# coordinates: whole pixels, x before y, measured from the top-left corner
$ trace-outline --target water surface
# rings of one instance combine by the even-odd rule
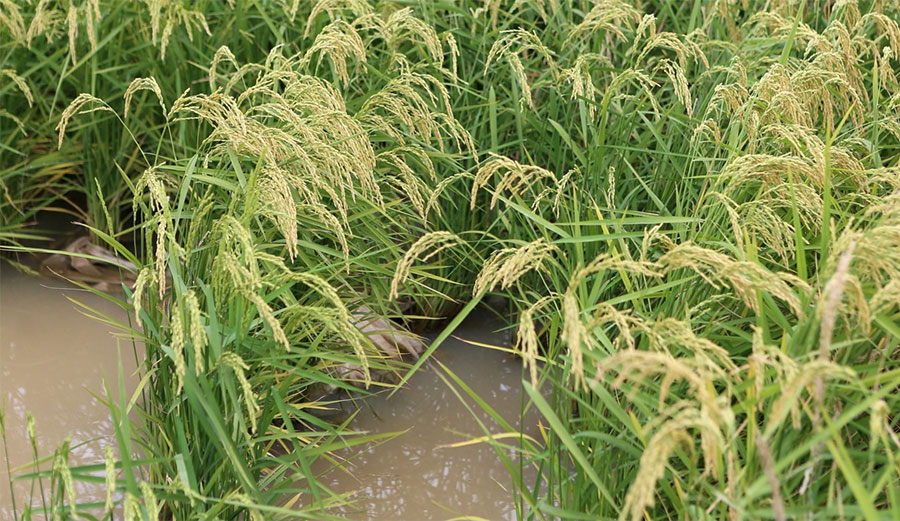
[[[4,263],[0,268],[0,405],[7,414],[7,438],[10,464],[13,468],[32,463],[32,450],[26,432],[26,412],[31,412],[36,420],[38,456],[51,455],[59,443],[70,437],[73,448],[70,461],[73,465],[102,462],[106,445],[114,444],[114,432],[107,408],[90,393],[106,398],[103,382],[105,377],[114,393],[117,387],[118,364],[117,345],[121,344],[122,359],[129,390],[134,388],[132,373],[135,366],[133,350],[129,341],[117,339],[111,334],[113,327],[85,316],[77,305],[65,297],[70,297],[118,320],[125,320],[125,313],[114,304],[60,280],[31,277],[20,273]],[[0,519],[13,519],[5,454],[0,449]],[[76,482],[77,501],[104,501],[106,496],[104,485],[92,485]],[[16,482],[16,501],[20,516],[23,503],[31,496],[28,483]],[[36,495],[33,500],[35,507],[41,503]]]
[[[356,401],[361,409],[349,428],[372,433],[408,431],[399,436],[356,452],[352,449],[344,452],[346,472],[338,469],[326,473],[322,482],[336,493],[352,493],[357,508],[346,507],[338,513],[354,520],[439,520],[470,516],[494,521],[517,519],[509,473],[494,448],[484,443],[452,448],[447,445],[485,435],[476,417],[494,434],[504,431],[469,398],[463,404],[433,367],[416,373],[404,388],[391,397],[381,395]],[[486,311],[465,321],[438,349],[432,357],[444,364],[510,424],[537,439],[537,417],[532,411],[519,421],[522,402],[522,365],[519,359],[507,353],[470,344],[465,341],[504,346],[508,343],[508,333],[495,331],[502,325]]]

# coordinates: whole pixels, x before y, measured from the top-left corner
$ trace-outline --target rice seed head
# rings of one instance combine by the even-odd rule
[[[51,485],[54,490],[59,490],[59,495],[53,494],[58,498],[58,502],[54,500],[53,509],[53,513],[56,518],[62,518],[65,514],[62,513],[63,494],[68,501],[68,515],[73,519],[77,518],[76,510],[77,506],[73,477],[69,466],[70,438],[66,438],[63,442],[58,445],[54,453],[51,474]]]
[[[244,404],[251,427],[250,433],[245,433],[249,442],[250,438],[250,434],[256,432],[257,428],[257,417],[260,411],[255,394],[249,381],[246,376],[246,372],[250,370],[250,366],[236,353],[232,351],[226,351],[221,356],[216,365],[217,369],[224,367],[230,368],[232,372],[237,379],[242,390]]]
[[[124,501],[123,512],[125,521],[140,521],[144,518],[140,502],[136,496],[130,492],[126,492]]]
[[[405,253],[403,257],[399,260],[391,282],[389,297],[392,301],[398,298],[400,285],[404,283],[409,276],[412,265],[417,261],[426,262],[444,250],[464,244],[462,239],[449,231],[434,231],[426,234],[419,238]]]
[[[725,445],[723,436],[717,425],[709,420],[700,410],[692,407],[682,407],[675,417],[667,421],[656,431],[644,450],[640,460],[640,470],[626,493],[625,502],[619,520],[629,519],[638,520],[644,518],[645,510],[653,505],[656,492],[656,484],[665,473],[667,462],[677,447],[683,446],[692,451],[695,443],[690,431],[698,431],[702,437],[706,436],[707,440],[703,447],[704,456],[710,450],[716,449]]]
[[[806,293],[810,288],[806,282],[789,273],[773,273],[756,262],[738,261],[723,253],[696,245],[689,241],[676,245],[663,236],[657,234],[657,238],[667,244],[668,251],[657,261],[665,274],[683,268],[691,269],[714,288],[719,288],[721,283],[729,286],[747,307],[758,312],[757,291],[763,291],[783,301],[797,317],[804,316],[799,297],[795,294],[794,287]]]
[[[782,385],[778,397],[771,406],[770,411],[766,418],[766,426],[764,430],[764,436],[771,437],[775,431],[781,428],[788,414],[792,414],[794,429],[800,430],[800,413],[806,409],[801,406],[799,399],[804,390],[811,395],[819,395],[820,391],[815,387],[821,387],[829,380],[842,380],[852,383],[858,380],[856,373],[852,368],[840,365],[827,360],[815,359],[798,366],[797,373]]]
[[[139,272],[135,282],[132,300],[132,304],[134,309],[136,323],[142,323],[140,316],[140,314],[143,308],[143,301],[144,293],[148,287],[152,287],[155,282],[155,273],[150,266],[144,266]]]
[[[76,45],[78,32],[78,9],[70,2],[66,17],[66,21],[68,28],[69,54],[73,65],[77,63]]]
[[[172,35],[177,27],[183,27],[189,40],[193,43],[194,31],[202,32],[211,37],[209,26],[203,13],[197,10],[188,9],[182,0],[143,0],[150,12],[151,36],[154,45],[159,45],[161,59],[165,59],[166,51]]]
[[[856,243],[851,242],[841,254],[833,274],[828,281],[823,289],[824,297],[821,313],[821,320],[819,344],[819,357],[823,360],[831,359],[830,347],[834,329],[846,282]]]
[[[180,300],[172,304],[170,317],[171,345],[174,356],[175,371],[177,383],[176,393],[180,393],[183,385],[183,382],[186,371],[186,364],[184,356],[184,351],[185,339],[182,308]]]
[[[132,98],[135,93],[142,90],[148,90],[154,93],[158,100],[164,114],[167,113],[166,106],[159,86],[155,79],[151,77],[145,78],[137,78],[131,82],[124,95],[124,118],[127,119]]]
[[[442,68],[444,57],[441,41],[433,26],[416,17],[409,6],[391,13],[383,23],[381,29],[385,42],[393,51],[395,62],[399,57],[398,48],[402,42],[408,41],[421,45],[430,56],[432,61],[438,68]]]
[[[499,175],[499,182],[495,185],[489,207],[491,210],[495,207],[503,192],[509,192],[511,198],[522,195],[529,189],[534,193],[534,188],[545,182],[556,188],[559,184],[556,177],[552,172],[538,166],[522,164],[510,158],[490,153],[490,159],[483,164],[477,171],[473,182],[470,199],[470,209],[474,210],[477,200],[478,191],[485,187],[494,179],[495,175]]]
[[[19,6],[11,0],[0,0],[0,28],[5,28],[12,39],[21,44],[26,40],[26,30],[24,20]]]
[[[198,376],[204,370],[205,350],[208,340],[198,300],[193,290],[189,290],[184,300],[189,320],[189,334],[193,348],[195,371]]]
[[[0,69],[0,77],[7,77],[19,90],[25,97],[29,107],[33,106],[34,98],[32,92],[24,78],[19,75],[12,69]]]
[[[775,465],[769,445],[764,437],[756,436],[756,447],[766,478],[769,483],[772,493],[772,500],[773,514],[776,521],[784,521],[787,519],[785,513],[785,508],[781,492],[781,484],[779,479],[775,470]]]
[[[139,484],[142,496],[144,500],[144,505],[150,520],[158,519],[161,508],[151,485],[146,481],[142,480]]]
[[[311,61],[314,54],[319,53],[328,57],[336,73],[338,82],[348,86],[350,79],[347,67],[347,58],[353,58],[359,63],[364,64],[366,60],[366,50],[363,41],[353,26],[342,20],[337,20],[324,27],[321,32],[317,34],[315,40],[305,53],[299,64],[305,68]]]
[[[556,79],[558,72],[558,68],[552,55],[552,51],[546,47],[535,33],[521,29],[502,31],[500,38],[492,46],[487,57],[483,73],[486,75],[492,63],[504,58],[511,68],[518,81],[519,86],[522,92],[522,101],[528,106],[534,109],[530,83],[523,64],[520,58],[527,53],[533,53],[542,58]]]
[[[563,43],[563,47],[567,47],[573,40],[598,32],[603,32],[615,39],[626,41],[625,31],[642,22],[642,15],[631,3],[618,0],[600,0],[593,2],[593,7],[589,10],[580,23],[572,28]]]
[[[135,193],[140,194],[145,190],[149,193],[150,209],[155,215],[148,223],[148,227],[154,219],[156,223],[154,257],[154,265],[155,271],[154,278],[157,288],[159,299],[162,300],[167,288],[166,261],[167,256],[166,245],[168,240],[169,224],[169,197],[166,186],[166,180],[162,174],[161,165],[156,165],[145,170],[135,183]],[[133,203],[133,210],[137,213],[138,198],[134,198]]]
[[[114,507],[113,494],[116,489],[116,481],[115,456],[112,445],[107,445],[105,449],[105,479],[106,497],[104,506],[104,510],[108,512]]]
[[[306,29],[304,33],[304,38],[308,37],[310,30],[315,26],[314,22],[323,13],[327,14],[328,18],[332,21],[343,15],[347,15],[347,19],[365,19],[369,17],[373,14],[373,9],[371,4],[365,0],[318,0],[314,4],[307,19]]]
[[[693,117],[693,106],[689,86],[682,67],[677,63],[667,59],[661,59],[655,68],[655,71],[662,70],[667,76],[674,87],[676,96],[685,108],[689,117]]]
[[[535,325],[535,314],[557,297],[548,295],[539,299],[527,307],[520,315],[517,333],[516,348],[520,353],[529,372],[530,377],[533,387],[537,388],[538,377],[537,372],[537,361],[539,346],[539,340]]]
[[[226,62],[231,63],[238,71],[240,68],[234,55],[227,45],[223,45],[218,48],[214,54],[209,67],[209,74],[210,90],[215,90],[217,86],[217,82],[219,65]]]
[[[473,289],[473,297],[491,291],[499,284],[502,291],[508,289],[521,277],[529,271],[544,269],[544,262],[552,253],[560,251],[555,245],[548,243],[543,237],[519,247],[505,248],[494,252],[484,264],[475,281]]]
[[[65,131],[71,119],[76,115],[85,114],[101,111],[109,112],[115,114],[111,107],[103,101],[87,93],[82,93],[70,103],[60,116],[60,120],[56,128],[58,132],[58,148],[61,148],[62,143]]]

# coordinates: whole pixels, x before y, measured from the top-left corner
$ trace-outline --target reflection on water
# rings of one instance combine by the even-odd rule
[[[71,464],[103,462],[105,446],[114,443],[114,432],[106,407],[96,401],[91,392],[105,398],[103,382],[104,376],[115,393],[118,372],[117,341],[110,333],[112,327],[84,316],[76,305],[64,297],[71,297],[116,319],[123,319],[125,313],[114,304],[61,281],[26,276],[5,265],[0,268],[0,405],[7,413],[7,436],[10,464],[13,468],[32,463],[31,447],[26,434],[26,410],[35,417],[39,457],[52,454],[57,445],[67,437],[72,439]],[[4,453],[0,450],[0,519],[13,519]],[[105,501],[103,485],[91,486],[76,482],[77,501]],[[132,346],[126,341],[121,341],[123,364],[131,390],[134,386],[130,375],[135,366]],[[16,502],[20,516],[23,502],[28,501],[30,487],[25,482],[16,482]],[[40,505],[40,498],[34,497],[34,505]]]
[[[350,459],[344,465],[347,472],[337,469],[324,474],[323,483],[337,493],[354,492],[355,508],[348,507],[338,513],[352,519],[367,520],[409,520],[448,519],[460,516],[474,516],[491,520],[516,519],[515,503],[507,470],[494,449],[485,443],[455,448],[440,447],[485,434],[475,419],[475,415],[494,433],[502,432],[501,428],[468,398],[469,410],[438,375],[436,369],[422,369],[394,397],[378,396],[357,402],[362,410],[349,426],[354,430],[375,433],[409,430],[402,435],[358,452],[352,449],[341,455]],[[522,397],[521,382],[523,377],[521,361],[507,353],[471,345],[451,337],[433,354],[514,427],[518,428]],[[505,345],[508,334],[493,332],[501,325],[486,314],[467,320],[453,335],[461,339],[495,345]],[[537,417],[529,413],[522,422],[525,434],[537,437]]]

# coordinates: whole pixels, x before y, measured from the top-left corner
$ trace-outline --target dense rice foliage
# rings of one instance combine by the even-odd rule
[[[893,1],[441,0],[186,1],[0,0],[0,241],[8,250],[39,232],[29,225],[44,208],[76,214],[95,238],[138,266],[137,283],[124,302],[132,322],[123,326],[146,350],[138,393],[109,400],[118,431],[119,459],[94,468],[68,469],[63,447],[45,476],[52,490],[32,507],[62,520],[98,506],[77,504],[70,483],[103,468],[116,494],[102,507],[131,519],[318,517],[339,499],[318,484],[309,463],[348,441],[308,411],[315,385],[351,386],[336,370],[349,362],[365,368],[356,379],[405,368],[382,355],[353,324],[359,305],[409,325],[463,316],[487,293],[503,294],[512,302],[527,393],[543,416],[543,439],[518,439],[519,461],[507,461],[522,519],[900,519],[898,411],[900,378],[900,83],[900,7]],[[524,466],[537,468],[537,481],[522,479]],[[551,386],[549,398],[533,389]]]

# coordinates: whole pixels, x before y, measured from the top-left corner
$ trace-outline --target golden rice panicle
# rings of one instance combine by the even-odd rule
[[[573,381],[573,388],[587,390],[587,383],[585,378],[584,359],[584,349],[592,349],[592,339],[581,317],[581,310],[571,285],[569,289],[562,297],[562,308],[563,324],[561,335],[564,344],[567,348],[572,364],[568,375]]]
[[[586,266],[577,270],[571,277],[566,291],[562,299],[562,308],[563,326],[561,334],[564,343],[568,348],[572,361],[571,375],[574,379],[575,386],[586,387],[584,368],[584,349],[592,350],[595,346],[595,341],[589,332],[582,318],[582,313],[576,295],[578,286],[590,275],[611,269],[623,270],[642,275],[652,277],[659,276],[653,264],[639,261],[613,259],[609,254],[601,254]]]
[[[154,93],[158,100],[164,114],[168,112],[159,86],[155,78],[148,77],[146,78],[137,78],[131,82],[124,95],[124,118],[128,117],[129,110],[132,98],[135,93],[142,90],[148,90]]]
[[[260,276],[258,264],[254,255],[253,240],[249,233],[237,219],[227,214],[219,218],[212,224],[212,241],[218,241],[219,249],[213,260],[212,267],[212,284],[217,307],[223,305],[227,298],[236,293],[247,290],[253,292],[261,288],[263,284]]]
[[[712,373],[723,371],[733,372],[737,369],[728,351],[722,347],[705,338],[698,336],[687,322],[670,317],[668,318],[661,318],[648,323],[640,321],[635,322],[636,326],[650,339],[651,348],[667,352],[671,352],[673,348],[678,347],[684,351],[680,356],[689,356],[705,367]]]
[[[18,89],[24,96],[29,106],[33,106],[34,98],[32,92],[24,78],[19,75],[12,69],[0,69],[0,77],[7,77]]]
[[[240,69],[240,68],[234,55],[227,45],[222,45],[215,52],[209,66],[209,75],[210,89],[215,90],[217,86],[218,71],[220,64],[227,62],[232,64],[236,69]],[[229,88],[225,90],[228,92]]]
[[[443,179],[432,188],[425,209],[426,218],[432,211],[436,211],[440,216],[441,212],[441,208],[439,203],[441,202],[443,193],[452,185],[462,179],[470,179],[474,176],[468,172],[459,172]]]
[[[900,448],[900,440],[891,425],[890,409],[887,403],[883,400],[879,399],[872,404],[870,411],[870,450],[875,450],[880,442],[889,447],[893,444],[893,450]]]
[[[780,388],[780,392],[766,416],[765,436],[769,437],[782,426],[788,414],[792,413],[793,423],[793,428],[799,430],[801,426],[800,419],[802,412],[810,410],[800,401],[801,394],[805,391],[811,396],[817,393],[815,389],[817,382],[824,382],[828,380],[841,380],[851,383],[858,382],[857,373],[850,367],[837,364],[827,360],[815,359],[798,366],[797,373],[790,379],[786,380]],[[813,416],[818,415],[826,411],[813,411]]]
[[[426,234],[419,238],[405,253],[398,263],[391,281],[389,299],[394,300],[398,298],[400,285],[404,283],[409,276],[412,265],[417,261],[426,262],[444,250],[464,244],[461,238],[449,231],[434,231]]]
[[[645,510],[653,505],[656,494],[656,485],[665,472],[668,460],[679,446],[693,449],[695,441],[689,432],[694,431],[700,432],[702,451],[708,469],[710,464],[715,465],[716,455],[722,451],[726,443],[719,426],[701,411],[689,406],[680,409],[656,431],[644,450],[640,460],[640,470],[628,490],[619,519],[642,520],[645,516]]]
[[[469,133],[454,117],[447,89],[438,79],[430,75],[411,72],[404,72],[387,83],[384,88],[369,98],[360,110],[356,117],[368,131],[382,131],[396,140],[402,146],[407,145],[408,132],[423,142],[434,144],[443,152],[445,139],[452,139],[458,151],[467,148],[473,157],[478,157],[474,141]]]
[[[449,31],[443,35],[443,39],[446,43],[450,60],[450,68],[448,72],[450,78],[454,85],[458,86],[459,81],[458,72],[458,66],[459,50],[456,38]]]
[[[390,176],[390,182],[397,187],[400,197],[407,197],[412,205],[423,221],[427,223],[428,213],[426,198],[430,196],[430,188],[421,175],[408,164],[405,157],[406,153],[419,156],[418,152],[425,153],[421,149],[412,147],[400,147],[402,148],[382,152],[377,157],[377,161],[389,168],[394,175]],[[426,157],[423,163],[431,168],[425,168],[428,173],[434,172],[432,161]]]
[[[242,391],[245,406],[251,429],[246,435],[249,442],[251,433],[256,433],[257,427],[257,417],[260,411],[260,407],[257,402],[256,396],[248,379],[246,373],[250,368],[240,355],[232,351],[227,351],[222,354],[217,363],[216,368],[228,367],[233,373],[238,380]]]
[[[104,111],[116,114],[103,100],[86,93],[82,93],[72,101],[62,113],[58,124],[56,128],[58,132],[58,148],[61,148],[66,128],[73,117],[77,115],[91,113],[99,111]]]
[[[639,521],[645,518],[645,509],[653,505],[656,492],[656,484],[665,472],[666,465],[669,458],[678,447],[693,447],[693,439],[685,429],[676,429],[669,427],[660,430],[653,436],[642,454],[640,461],[640,471],[626,493],[624,507],[619,517],[620,521],[626,520]]]
[[[45,36],[48,42],[53,41],[59,33],[60,26],[64,24],[66,16],[58,9],[56,5],[51,5],[51,0],[40,0],[37,4],[33,15],[31,21],[28,26],[25,36],[26,45],[30,48],[34,39],[40,36]]]
[[[336,20],[325,27],[317,34],[314,42],[307,50],[300,62],[301,66],[306,66],[315,54],[319,53],[328,57],[336,73],[338,82],[348,86],[350,81],[349,73],[347,67],[347,60],[352,57],[357,63],[366,64],[366,52],[365,45],[356,30],[348,22],[341,20]]]
[[[194,32],[204,32],[207,36],[211,36],[210,28],[203,13],[197,10],[188,9],[182,0],[143,0],[150,12],[151,35],[153,44],[160,46],[161,59],[165,59],[166,51],[175,28],[183,27],[190,41],[193,42]]]
[[[135,314],[135,319],[137,323],[141,323],[140,314],[142,310],[144,293],[148,287],[151,288],[156,284],[155,276],[155,272],[152,267],[148,265],[143,267],[139,272],[136,278],[132,300]]]
[[[537,388],[538,374],[537,360],[540,343],[535,326],[535,315],[557,297],[548,295],[541,298],[530,305],[520,314],[518,327],[516,343],[515,347],[521,355],[526,366],[529,370],[530,379],[534,388]]]
[[[183,385],[184,377],[186,373],[186,364],[184,354],[185,339],[183,314],[182,310],[181,301],[176,299],[171,308],[170,313],[171,347],[174,354],[175,373],[177,381],[176,393],[180,393]]]
[[[261,176],[258,181],[258,196],[268,215],[277,225],[284,238],[289,257],[293,259],[297,254],[298,242],[297,209],[290,183],[292,176],[280,168],[273,162],[266,162],[261,170]]]
[[[542,58],[556,79],[558,75],[558,67],[553,57],[553,52],[545,46],[536,34],[522,29],[502,31],[500,38],[492,45],[485,63],[484,74],[486,75],[492,63],[504,58],[513,71],[522,92],[522,101],[529,107],[534,108],[530,83],[521,60],[521,55],[533,53]]]
[[[470,197],[470,209],[474,209],[477,201],[477,193],[498,175],[500,179],[494,188],[489,208],[493,209],[504,191],[508,192],[512,198],[523,195],[527,189],[536,195],[534,189],[540,188],[545,180],[554,187],[558,185],[556,176],[551,172],[538,166],[522,164],[510,158],[490,153],[490,159],[479,168],[475,176]]]
[[[308,37],[311,29],[315,26],[314,22],[321,14],[326,13],[330,21],[334,21],[345,14],[347,19],[362,19],[367,18],[372,15],[373,9],[370,3],[366,0],[316,0],[307,19],[304,38]]]
[[[505,248],[494,252],[484,264],[475,281],[472,294],[476,296],[491,291],[499,284],[502,290],[509,289],[521,276],[530,271],[544,269],[544,262],[552,253],[560,251],[555,245],[548,243],[543,237],[519,247]]]
[[[263,321],[268,325],[271,330],[274,341],[282,346],[289,352],[291,345],[280,322],[276,317],[270,305],[256,292],[245,288],[241,293],[249,301],[254,305]]]
[[[819,343],[819,355],[821,360],[831,360],[830,348],[837,318],[841,313],[842,303],[845,295],[850,289],[851,299],[856,296],[857,317],[864,332],[868,333],[869,326],[868,307],[858,279],[850,273],[850,265],[853,259],[853,254],[856,244],[852,241],[839,256],[834,266],[833,273],[824,286],[820,308],[817,310],[821,319]]]
[[[635,24],[640,24],[642,17],[640,12],[628,2],[617,0],[597,0],[580,23],[573,27],[569,32],[562,46],[567,47],[572,41],[585,35],[601,32],[606,33],[608,41],[613,39],[626,40],[625,30],[634,28]]]
[[[126,492],[123,504],[123,514],[125,521],[139,521],[144,519],[144,516],[140,502],[134,494],[130,492]]]
[[[161,165],[146,169],[135,183],[135,193],[142,193],[145,189],[149,193],[150,209],[156,221],[157,228],[155,234],[156,241],[155,248],[154,264],[156,272],[154,277],[157,287],[159,298],[162,299],[166,289],[166,245],[168,234],[170,214],[169,207],[169,196],[165,185],[166,180],[161,174]],[[139,198],[135,198],[133,202],[133,209],[136,213]]]
[[[26,38],[26,31],[24,19],[18,5],[12,0],[0,0],[0,28],[4,28],[13,40],[20,44],[25,42]]]
[[[593,73],[597,68],[602,67],[613,69],[614,67],[609,57],[595,53],[587,53],[578,55],[571,67],[561,69],[559,74],[558,83],[571,84],[571,99],[584,98],[595,102],[599,91],[593,80]],[[592,119],[597,111],[596,103],[590,103],[587,108]]]
[[[208,343],[208,339],[198,299],[194,291],[190,289],[184,298],[184,305],[186,309],[189,322],[189,334],[193,348],[195,372],[198,376],[204,370],[205,364],[205,349]]]
[[[637,93],[632,94],[627,91],[620,93],[620,88],[629,83],[633,83],[637,85],[650,103],[655,117],[659,117],[661,112],[661,108],[654,89],[660,85],[652,80],[644,71],[639,69],[629,68],[614,75],[607,88],[607,96],[618,94],[631,97],[637,96]]]
[[[689,117],[693,117],[693,105],[691,99],[691,95],[686,77],[683,68],[677,63],[667,59],[663,59],[659,61],[654,70],[657,71],[662,70],[669,79],[674,88],[676,96],[685,108]]]
[[[714,288],[720,288],[720,283],[730,287],[745,305],[754,311],[759,312],[757,295],[759,290],[783,301],[797,317],[804,316],[799,297],[795,294],[794,287],[806,293],[811,288],[803,281],[789,273],[773,273],[756,262],[738,261],[723,253],[696,245],[688,241],[677,245],[670,243],[668,251],[656,261],[662,266],[665,274],[683,268],[690,269],[699,275]]]
[[[444,54],[440,38],[433,27],[415,16],[411,7],[406,7],[390,14],[380,28],[386,44],[392,51],[393,55],[392,62],[400,58],[399,48],[402,43],[407,42],[422,46],[429,55],[433,63],[439,68],[443,67]]]

